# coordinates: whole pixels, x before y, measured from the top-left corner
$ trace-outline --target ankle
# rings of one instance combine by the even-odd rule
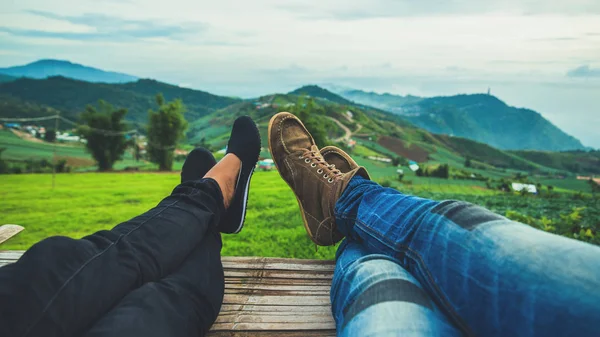
[[[220,160],[213,168],[206,173],[205,178],[210,178],[216,181],[220,188],[223,196],[223,202],[226,210],[231,203],[235,193],[235,188],[241,166],[241,161],[235,154],[228,154]]]

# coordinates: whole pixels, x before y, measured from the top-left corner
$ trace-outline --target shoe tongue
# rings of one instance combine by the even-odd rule
[[[319,153],[319,149],[317,145],[312,145],[310,149],[310,150],[314,152]]]

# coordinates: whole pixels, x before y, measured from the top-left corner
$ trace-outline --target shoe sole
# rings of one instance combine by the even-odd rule
[[[241,220],[238,228],[232,233],[235,234],[239,233],[242,229],[245,221],[245,217],[247,209],[247,204],[248,200],[250,183],[254,170],[254,168],[253,167],[249,173],[248,178],[246,182],[246,187],[244,193],[242,204],[242,211]],[[240,176],[241,174],[242,168],[240,168]]]
[[[310,238],[314,243],[318,245],[323,245],[317,242],[313,237],[312,231],[309,229],[307,220],[306,219],[304,209],[301,202],[295,192],[293,187],[286,181],[283,179],[293,192],[296,199],[300,208],[304,226]],[[270,119],[268,127],[268,142],[269,150],[272,156],[273,156],[271,141],[271,134],[273,122],[277,115],[275,115]],[[279,172],[281,172],[279,168],[276,160],[273,160],[275,166]]]

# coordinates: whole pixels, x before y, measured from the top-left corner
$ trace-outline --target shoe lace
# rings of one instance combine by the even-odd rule
[[[311,167],[315,168],[318,174],[323,175],[323,178],[327,180],[330,183],[332,183],[343,174],[339,169],[336,169],[334,164],[330,164],[326,162],[322,155],[318,151],[306,150],[303,154],[299,156],[299,159],[304,159],[306,163],[311,163]]]

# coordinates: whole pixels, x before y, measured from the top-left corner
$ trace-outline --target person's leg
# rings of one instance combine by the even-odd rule
[[[186,259],[178,270],[157,282],[150,282],[126,295],[117,306],[104,315],[83,337],[126,337],[133,336],[156,337],[193,337],[204,336],[218,316],[224,295],[224,275],[220,257],[221,239],[219,232],[210,231],[201,243]]]
[[[200,243],[208,229],[216,226],[224,211],[223,200],[219,187],[214,180],[206,179],[180,185],[156,207],[145,213],[119,225],[109,231],[101,231],[78,240],[65,237],[51,237],[32,246],[16,263],[0,268],[0,336],[75,336],[114,305],[130,291],[147,282],[158,280],[175,270],[192,250]]]
[[[233,207],[244,207],[247,199],[247,186],[252,172],[241,174],[241,167],[253,167],[257,162],[260,149],[260,140],[257,127],[249,117],[240,117],[235,123],[229,145],[237,152],[230,152],[200,180],[185,182],[176,187],[172,194],[151,210],[108,231],[101,231],[79,240],[62,237],[48,238],[31,247],[16,263],[0,269],[0,336],[57,336],[66,337],[79,335],[117,303],[129,292],[148,282],[156,281],[173,272],[201,241],[208,230],[219,226],[218,230],[229,231],[229,223],[222,227],[219,223],[227,206],[233,202]],[[230,219],[238,230],[243,223],[243,219]],[[233,195],[238,188],[244,188],[245,193]]]
[[[483,208],[459,201],[438,202],[406,195],[357,176],[350,183],[336,204],[336,222],[339,230],[352,239],[361,242],[369,252],[383,254],[399,260],[406,269],[418,279],[427,291],[466,334],[482,336],[600,336],[600,327],[596,322],[600,314],[600,248],[588,244],[547,233],[507,219]]]
[[[347,239],[339,247],[336,258],[336,266],[331,291],[332,311],[335,319],[338,336],[349,337],[390,336],[423,337],[446,336],[463,336],[448,320],[414,277],[393,259],[385,255],[371,254],[360,244]]]

